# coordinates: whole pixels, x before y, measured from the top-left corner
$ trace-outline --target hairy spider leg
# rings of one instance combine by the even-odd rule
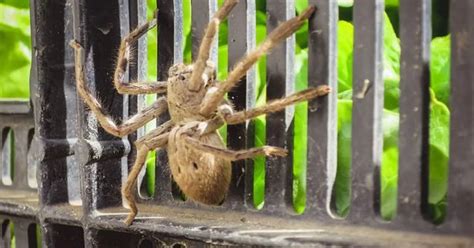
[[[276,99],[265,104],[265,105],[248,110],[244,110],[234,113],[229,112],[230,108],[226,107],[217,109],[220,115],[224,119],[226,123],[231,125],[241,123],[247,120],[252,119],[260,115],[262,115],[277,112],[282,110],[289,106],[300,102],[309,100],[326,95],[332,90],[328,85],[323,85],[315,88],[310,88],[293,94],[284,98]]]
[[[99,101],[95,98],[87,87],[86,84],[84,72],[84,48],[76,41],[74,40],[69,43],[75,49],[75,74],[77,91],[86,104],[96,116],[102,127],[109,133],[118,137],[123,137],[135,131],[139,128],[143,126],[148,122],[156,118],[163,113],[167,111],[168,107],[167,102],[165,97],[160,97],[151,105],[143,109],[119,125],[110,117]]]
[[[138,27],[122,39],[118,53],[117,63],[114,75],[114,85],[117,90],[120,94],[151,94],[162,93],[166,92],[167,86],[167,81],[142,81],[140,82],[136,81],[127,83],[124,81],[125,75],[130,59],[130,54],[131,46],[142,36],[157,25],[157,20],[156,20],[158,11],[155,11],[155,15],[154,18],[146,22],[142,25]]]
[[[229,72],[226,80],[222,83],[216,86],[216,89],[206,96],[201,105],[200,113],[204,116],[208,116],[213,113],[220,104],[225,94],[233,88],[253,65],[257,62],[259,58],[263,56],[276,46],[298,30],[304,23],[314,12],[316,8],[314,6],[310,6],[301,13],[300,15],[282,23],[268,35],[264,42],[260,44],[257,48],[246,55],[238,62],[231,72]]]
[[[137,140],[135,143],[137,150],[137,154],[136,159],[132,168],[129,174],[125,185],[122,190],[122,195],[130,207],[131,211],[125,220],[125,224],[131,225],[134,219],[137,214],[138,210],[133,190],[136,186],[137,178],[145,163],[148,152],[159,148],[163,148],[168,143],[169,130],[175,125],[170,121],[164,123],[149,133]]]
[[[183,138],[185,142],[184,144],[187,146],[202,152],[210,153],[218,157],[232,161],[253,158],[257,156],[271,156],[269,157],[278,156],[283,157],[287,156],[288,151],[283,148],[271,146],[266,146],[254,148],[243,150],[231,150],[218,147],[207,144],[193,137],[185,136]]]
[[[202,40],[200,46],[197,58],[193,65],[193,71],[189,82],[188,89],[192,91],[198,91],[204,83],[202,77],[206,67],[210,54],[211,47],[215,36],[218,31],[219,25],[228,15],[235,6],[240,0],[226,0],[222,6],[214,15],[208,25],[206,29]]]

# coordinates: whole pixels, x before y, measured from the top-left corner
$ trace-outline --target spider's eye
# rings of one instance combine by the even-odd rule
[[[180,75],[178,76],[179,80],[184,81],[186,80],[186,77],[184,75]]]

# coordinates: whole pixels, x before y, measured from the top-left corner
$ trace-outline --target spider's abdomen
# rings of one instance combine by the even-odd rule
[[[189,198],[198,202],[210,205],[216,205],[222,203],[229,188],[231,176],[231,162],[211,154],[198,151],[190,148],[178,140],[169,138],[168,149],[169,164],[173,178],[184,194]],[[222,139],[217,132],[199,137],[199,140],[209,145],[225,148]]]

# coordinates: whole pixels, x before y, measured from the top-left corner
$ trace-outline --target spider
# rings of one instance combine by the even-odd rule
[[[234,112],[230,104],[224,98],[225,94],[234,87],[252,66],[264,55],[299,29],[315,10],[313,6],[308,7],[300,15],[280,24],[257,48],[244,56],[228,74],[228,78],[219,84],[216,80],[216,71],[214,66],[209,60],[211,47],[220,23],[240,0],[226,0],[222,7],[215,13],[207,27],[200,45],[198,56],[193,65],[177,64],[170,67],[167,81],[155,82],[136,82],[128,83],[123,80],[130,58],[130,46],[149,30],[157,25],[156,16],[127,35],[121,42],[113,81],[115,87],[120,94],[152,94],[163,93],[167,96],[161,96],[151,105],[143,109],[120,124],[116,123],[88,89],[84,74],[84,48],[74,39],[70,44],[75,49],[75,74],[78,93],[85,103],[96,116],[102,127],[109,133],[118,137],[125,137],[167,111],[170,115],[171,119],[134,142],[137,152],[136,159],[122,190],[122,194],[131,210],[125,221],[126,225],[131,225],[138,211],[133,190],[136,186],[137,178],[144,165],[148,152],[161,148],[167,150],[171,172],[174,180],[185,195],[194,201],[210,205],[222,204],[228,190],[231,177],[231,161],[252,158],[256,156],[287,156],[287,151],[283,148],[268,146],[236,151],[226,149],[225,144],[216,130],[226,123],[230,125],[241,123],[261,115],[279,111],[290,105],[328,94],[331,89],[326,85],[304,90],[283,98],[272,101],[261,107]]]

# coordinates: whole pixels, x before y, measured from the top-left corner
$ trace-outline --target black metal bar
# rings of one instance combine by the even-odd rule
[[[384,4],[383,0],[354,1],[354,26],[355,30],[353,76],[352,151],[352,201],[349,219],[358,222],[368,222],[373,219],[374,211],[378,212],[380,205],[379,185],[383,138],[382,127],[383,101],[383,81],[382,77],[383,65],[383,18]]]
[[[13,187],[19,190],[31,190],[28,184],[28,166],[27,162],[28,146],[27,147],[28,141],[28,135],[30,127],[25,125],[25,126],[18,127],[14,129],[14,139],[15,143],[13,149],[15,149],[15,162],[13,183]]]
[[[168,70],[173,64],[183,62],[183,18],[182,11],[183,5],[182,0],[171,1],[163,0],[158,0],[157,3],[159,9],[158,22],[159,27],[158,38],[158,80],[166,80],[168,77]],[[156,199],[161,202],[173,200],[172,191],[172,182],[170,170],[168,164],[168,159],[165,151],[161,149],[158,152],[158,158],[156,168]],[[162,124],[170,118],[167,114],[160,117],[158,121],[158,125]]]
[[[255,1],[251,0],[240,1],[228,17],[228,32],[229,70],[231,70],[243,55],[255,48],[255,38],[256,18]],[[246,186],[246,182],[252,183],[246,179],[248,171],[253,170],[252,160],[233,162],[232,169],[232,179],[230,188],[226,202],[235,207],[242,207],[246,199],[245,197],[247,190],[251,190],[251,187]],[[255,106],[255,79],[256,73],[254,68],[247,72],[247,74],[232,91],[228,93],[228,99],[232,101],[233,105],[236,110],[247,109]],[[227,142],[227,148],[237,150],[244,149],[252,144],[254,137],[251,131],[251,122],[234,125],[228,125],[227,130],[228,135]]]
[[[85,71],[90,90],[102,103],[114,119],[122,119],[128,115],[128,99],[117,93],[111,81],[117,52],[122,37],[129,33],[129,26],[128,1],[109,0],[100,2],[82,1],[76,1],[74,8],[74,23],[75,39],[81,43],[85,50]],[[99,208],[122,206],[121,189],[123,174],[126,170],[126,160],[124,156],[128,153],[130,145],[127,140],[114,137],[103,130],[98,123],[94,114],[85,108],[82,99],[78,99],[81,114],[78,127],[81,133],[79,141],[80,145],[76,148],[77,157],[83,169],[82,178],[83,183],[82,196],[86,213],[90,213]],[[111,154],[96,151],[109,150]],[[102,141],[107,141],[107,149],[103,145]],[[89,154],[94,154],[94,156],[84,156]]]
[[[338,6],[336,1],[318,0],[310,0],[309,4],[316,6],[317,10],[313,17],[309,20],[308,41],[308,87],[314,87],[325,84],[329,85],[332,89],[332,93],[326,97],[310,102],[308,106],[308,125],[307,180],[307,200],[305,213],[312,214],[319,214],[323,216],[332,215],[332,211],[330,206],[331,202],[332,188],[334,184],[337,167],[337,65],[336,57],[337,51],[337,32]]]
[[[474,92],[474,63],[473,59],[474,51],[474,29],[472,13],[474,10],[474,3],[471,1],[451,0],[450,27],[452,35],[451,48],[451,87],[450,108],[451,112],[450,129],[450,159],[449,166],[447,216],[444,224],[450,229],[454,231],[461,232],[472,237],[474,234],[474,202],[474,188],[472,184],[474,177],[474,172],[473,168],[474,160],[474,102],[473,98]]]
[[[10,220],[2,218],[0,220],[1,221],[0,225],[1,223],[0,243],[2,247],[9,248],[11,247],[11,237],[10,224]]]
[[[217,9],[217,0],[192,0],[192,28],[191,32],[192,38],[192,56],[194,60],[197,55],[205,29],[209,21],[213,14]],[[214,62],[217,66],[217,46],[218,48],[217,35],[212,47],[211,52],[210,60]]]
[[[30,221],[15,219],[14,226],[15,243],[15,247],[30,247],[30,242],[29,237],[28,228],[30,224]]]
[[[399,178],[398,201],[399,207],[398,214],[401,222],[412,226],[422,221],[423,216],[427,213],[429,162],[429,117],[430,101],[429,97],[430,75],[429,63],[430,57],[431,29],[431,0],[419,0],[415,1],[403,0],[400,3],[400,22],[401,56],[400,107],[399,162]]]
[[[266,158],[266,164],[265,187],[265,204],[264,208],[269,211],[285,211],[292,206],[292,155],[293,121],[294,107],[289,107],[284,111],[272,114],[266,117],[266,144],[274,146],[283,147],[289,150],[289,156],[284,158]],[[293,92],[294,90],[294,48],[295,44],[294,35],[289,39],[273,49],[267,57],[267,100],[280,98]],[[278,26],[280,22],[287,20],[293,17],[295,13],[294,1],[286,0],[277,0],[267,2],[267,33],[269,33]]]
[[[147,53],[147,48],[146,39],[141,38],[132,46],[130,58],[135,63],[130,63],[129,68],[129,75],[131,80],[144,81],[146,80]],[[129,1],[129,24],[130,32],[146,21],[146,3],[142,1]],[[145,95],[128,95],[128,112],[129,116],[136,114],[139,110],[144,108],[146,103],[145,100]],[[128,135],[128,139],[131,144],[134,143],[138,136],[143,136],[145,129],[141,128],[135,132]],[[134,163],[136,156],[136,150],[133,146],[128,156],[128,161],[127,161],[129,172]],[[138,190],[136,199],[148,198],[148,195],[143,198],[142,186],[143,177],[140,174],[137,184]]]
[[[38,1],[31,1],[31,19],[34,26],[32,33],[33,62],[30,80],[31,98],[35,111],[35,140],[32,145],[35,151],[33,157],[39,161],[38,178],[43,179],[38,182],[40,203],[44,205],[68,202],[67,171],[67,162],[78,169],[77,164],[66,155],[49,160],[42,159],[49,156],[43,152],[48,151],[48,144],[53,140],[59,140],[65,143],[73,143],[76,136],[75,124],[77,123],[75,101],[72,53],[68,52],[67,42],[72,36],[72,22],[66,22],[65,18],[71,18],[67,11],[70,5],[55,1],[50,2]]]
[[[11,173],[11,169],[12,165],[11,164],[12,160],[11,158],[12,152],[11,141],[13,134],[12,127],[5,126],[0,128],[0,166],[1,170],[0,175],[1,175],[0,182],[0,187],[10,187],[12,183]]]

